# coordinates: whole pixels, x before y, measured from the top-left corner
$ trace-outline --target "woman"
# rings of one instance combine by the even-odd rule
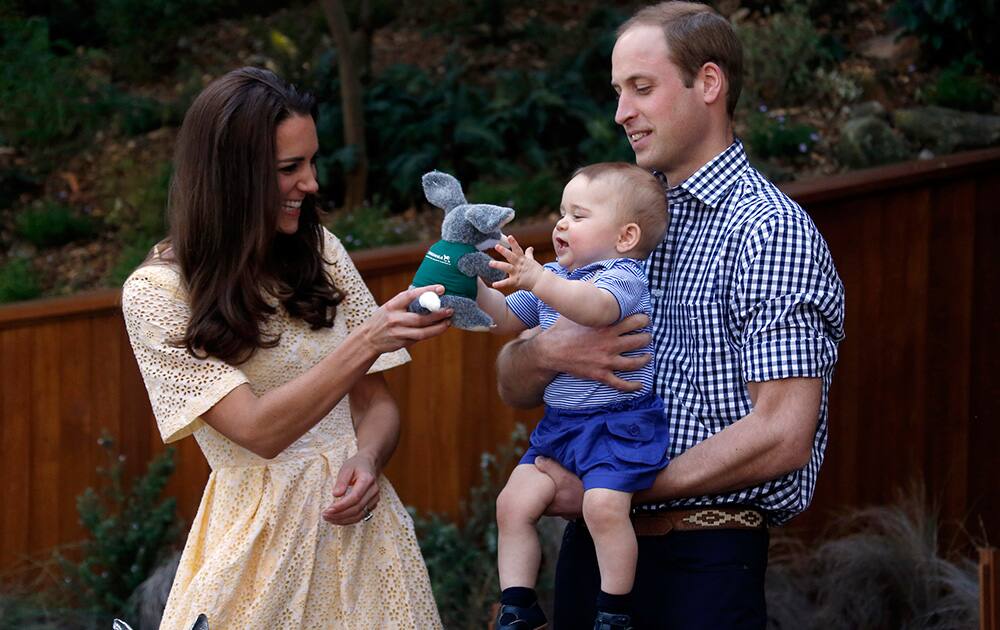
[[[378,308],[339,240],[320,225],[314,205],[316,138],[314,101],[266,70],[243,67],[216,80],[199,95],[187,113],[178,137],[169,206],[170,235],[125,283],[122,300],[127,328],[163,440],[170,443],[193,433],[212,468],[165,610],[161,628],[187,628],[204,612],[213,628],[426,628],[441,626],[409,517],[390,484],[380,474],[398,441],[399,415],[380,372],[409,360],[404,347],[447,330],[449,312],[418,317],[405,309],[422,290],[405,291]]]

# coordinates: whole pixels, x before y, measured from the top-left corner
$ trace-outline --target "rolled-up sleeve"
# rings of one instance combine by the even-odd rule
[[[742,375],[746,382],[759,382],[796,377],[825,377],[831,374],[837,359],[837,346],[844,336],[844,290],[825,242],[807,217],[783,213],[769,217],[753,230],[742,253],[733,290],[731,316],[740,332]]]

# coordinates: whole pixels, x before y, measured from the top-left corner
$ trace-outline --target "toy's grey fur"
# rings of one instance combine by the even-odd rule
[[[503,237],[501,228],[514,218],[514,209],[486,204],[468,204],[458,179],[449,174],[433,170],[422,177],[422,184],[425,195],[429,202],[445,211],[441,234],[443,240],[475,246],[478,251],[465,255],[457,261],[457,268],[468,277],[480,277],[488,285],[505,277],[504,273],[489,266],[491,257],[483,252],[500,242]],[[455,295],[444,295],[440,297],[441,308],[453,308],[452,326],[460,329],[478,331],[488,330],[495,325],[489,315],[480,309],[474,300]],[[415,301],[409,305],[409,311],[424,314],[431,312]]]

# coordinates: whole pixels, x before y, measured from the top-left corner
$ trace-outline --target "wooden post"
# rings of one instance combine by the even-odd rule
[[[1000,553],[997,548],[979,548],[980,605],[980,630],[1000,630],[1000,575],[998,575],[998,562],[1000,562]]]

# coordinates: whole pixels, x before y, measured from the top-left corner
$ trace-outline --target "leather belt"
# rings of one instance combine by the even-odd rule
[[[716,506],[673,510],[658,512],[639,512],[633,515],[632,519],[636,535],[641,536],[664,535],[674,530],[681,531],[739,529],[764,529],[765,521],[761,512],[757,509],[741,506],[732,507]]]

